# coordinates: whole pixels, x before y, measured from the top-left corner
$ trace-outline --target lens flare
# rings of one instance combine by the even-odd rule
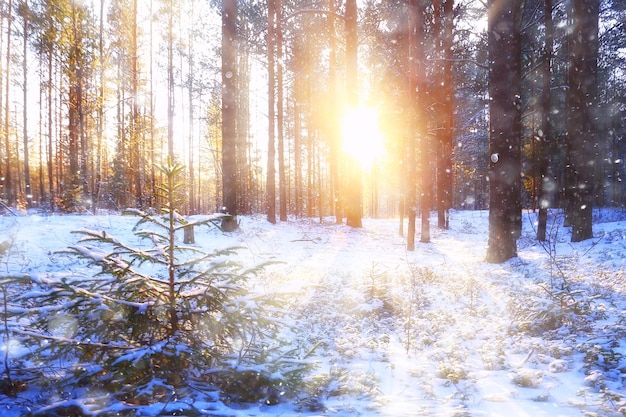
[[[367,168],[371,167],[375,160],[384,153],[383,136],[380,129],[378,119],[378,113],[374,108],[368,107],[358,107],[347,112],[342,120],[342,148],[345,153],[356,160],[362,167]]]

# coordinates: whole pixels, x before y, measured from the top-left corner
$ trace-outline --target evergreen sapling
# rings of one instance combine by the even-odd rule
[[[179,244],[176,234],[185,228],[206,225],[217,227],[224,214],[217,214],[190,222],[178,213],[184,190],[180,179],[184,167],[174,162],[160,168],[165,181],[159,191],[164,205],[159,215],[132,209],[126,213],[140,217],[133,231],[140,240],[149,242],[146,248],[136,248],[103,231],[83,229],[75,231],[81,237],[78,243],[63,251],[99,269],[94,275],[32,278],[32,290],[21,294],[15,302],[30,305],[30,325],[20,329],[21,334],[38,342],[29,360],[56,364],[54,381],[42,373],[40,381],[53,385],[57,393],[72,392],[72,397],[81,398],[80,410],[117,411],[121,403],[130,410],[146,405],[160,403],[170,406],[185,397],[184,407],[192,407],[190,399],[217,400],[219,395],[233,401],[261,401],[274,404],[286,389],[295,387],[310,364],[297,358],[299,349],[289,346],[290,342],[280,336],[281,304],[274,294],[255,294],[249,290],[248,280],[263,269],[264,265],[245,269],[233,259],[241,248],[230,248],[207,253],[197,246]],[[58,408],[69,405],[56,402]],[[49,406],[39,411],[51,412]]]

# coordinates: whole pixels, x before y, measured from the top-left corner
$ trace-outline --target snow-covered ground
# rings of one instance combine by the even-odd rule
[[[431,226],[432,243],[418,243],[415,251],[407,253],[397,219],[364,219],[362,230],[306,218],[273,225],[260,216],[242,217],[240,231],[227,234],[206,227],[195,230],[196,244],[204,249],[243,246],[241,261],[250,265],[276,259],[259,277],[259,289],[290,292],[288,325],[319,345],[315,351],[316,367],[307,378],[310,387],[320,386],[317,395],[288,397],[278,405],[252,404],[237,407],[215,404],[207,415],[236,416],[532,416],[626,415],[624,379],[626,375],[626,212],[605,210],[594,215],[594,239],[572,245],[569,229],[561,227],[556,211],[549,219],[549,242],[542,246],[534,240],[534,213],[525,214],[523,234],[518,243],[519,257],[500,265],[484,263],[489,218],[486,211],[452,211],[449,231]],[[0,216],[0,241],[12,240],[11,252],[2,262],[0,274],[39,274],[83,268],[76,260],[56,253],[79,239],[69,232],[81,228],[102,230],[123,240],[135,239],[131,231],[137,218],[117,215],[43,216]],[[14,398],[0,396],[1,415],[24,415],[19,396]]]

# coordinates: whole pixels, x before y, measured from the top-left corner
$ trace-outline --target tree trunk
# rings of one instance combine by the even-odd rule
[[[167,129],[168,158],[173,162],[175,158],[174,151],[174,134],[173,130],[174,118],[174,79],[173,56],[174,52],[173,25],[174,4],[173,0],[169,0],[168,5],[167,51],[167,71],[168,77],[167,84],[168,92],[167,97],[168,131]]]
[[[193,244],[195,243],[195,239],[194,226],[188,225],[183,228],[183,243],[188,244]]]
[[[231,215],[222,220],[222,229],[226,231],[233,231],[238,228],[237,217],[237,193],[238,189],[237,180],[236,151],[236,121],[237,113],[236,108],[237,86],[236,82],[237,76],[236,71],[237,65],[236,56],[237,28],[236,30],[237,8],[236,0],[224,0],[222,16],[222,190],[223,196],[222,201],[224,210]]]
[[[238,75],[236,83],[237,87],[236,99],[237,113],[235,130],[236,134],[235,151],[236,177],[237,179],[237,213],[240,214],[263,210],[266,196],[261,194],[254,182],[254,177],[252,164],[247,162],[251,159],[253,151],[253,145],[249,139],[250,117],[250,53],[249,48],[242,48],[237,50],[237,70],[234,72]]]
[[[358,100],[357,41],[357,4],[356,0],[346,0],[345,21],[346,19],[346,66],[347,88],[348,104],[349,108],[356,108]],[[346,204],[346,225],[356,228],[362,228],[362,186],[361,167],[355,162],[348,164],[349,168],[347,174],[349,186]]]
[[[438,228],[449,229],[449,211],[452,205],[452,145],[454,137],[454,94],[452,69],[453,55],[453,43],[454,15],[453,0],[445,0],[443,4],[441,46],[443,59],[441,65],[442,79],[441,92],[440,96],[442,105],[441,116],[442,122],[440,127],[437,178],[437,188]]]
[[[129,139],[130,143],[130,155],[132,168],[132,180],[134,187],[135,205],[140,208],[143,207],[143,195],[142,178],[143,166],[140,155],[140,132],[142,124],[140,118],[140,114],[138,100],[139,78],[137,26],[137,16],[138,0],[133,0],[133,14],[131,40],[131,78],[132,98],[131,119],[130,128],[131,134]],[[172,123],[172,119],[168,116],[168,123]]]
[[[149,94],[150,122],[149,126],[150,146],[150,188],[155,191],[156,188],[156,150],[155,129],[154,82],[154,49],[152,39],[154,39],[154,28],[153,19],[150,19],[149,28],[149,37],[151,40],[149,43]],[[150,207],[154,207],[156,202],[155,194],[154,191],[150,193],[148,203]],[[153,13],[154,0],[150,0],[149,7],[151,17]]]
[[[417,208],[416,179],[416,140],[418,104],[416,99],[418,63],[416,51],[417,38],[417,28],[420,17],[420,9],[418,5],[419,0],[409,0],[408,31],[408,50],[407,57],[408,61],[407,106],[409,108],[407,128],[407,159],[406,163],[407,167],[406,194],[406,208],[408,215],[407,238],[407,251],[415,251],[416,212]]]
[[[276,41],[277,71],[277,114],[278,154],[279,176],[279,199],[280,203],[279,214],[280,221],[287,221],[287,201],[288,203],[285,160],[284,139],[284,101],[283,68],[283,42],[282,25],[281,21],[282,17],[282,0],[275,0],[276,29],[275,33]]]
[[[543,56],[543,62],[541,66],[542,74],[541,113],[541,130],[539,133],[538,160],[539,187],[538,204],[539,208],[537,232],[537,240],[542,241],[546,241],[547,221],[548,209],[556,188],[554,180],[549,169],[549,145],[552,139],[552,132],[550,119],[551,107],[551,64],[553,49],[553,43],[554,31],[552,17],[553,6],[552,5],[552,0],[545,0],[544,20],[545,32],[545,46]]]
[[[333,201],[333,211],[335,218],[335,224],[342,224],[343,220],[343,214],[342,189],[340,181],[339,164],[339,157],[340,141],[337,115],[338,111],[337,106],[337,68],[335,26],[335,0],[328,0],[328,8],[329,12],[328,17],[329,47],[329,75],[330,97],[328,105],[332,107],[328,119],[330,134],[330,168],[331,182],[333,191],[332,195]]]
[[[301,119],[302,115],[300,114],[298,102],[296,97],[293,104],[294,130],[293,136],[294,144],[293,146],[294,150],[294,189],[295,211],[296,216],[300,216],[303,215],[303,201],[302,178],[303,169],[302,156],[303,141],[301,135]]]
[[[53,99],[53,75],[54,49],[51,43],[49,44],[47,53],[48,65],[47,96],[48,124],[47,128],[48,140],[48,156],[47,154],[48,162],[47,168],[48,174],[48,184],[50,207],[51,213],[54,213],[56,209],[56,197],[54,179],[54,166],[53,137],[53,105],[52,107]]]
[[[414,133],[418,138],[420,146],[420,164],[421,168],[420,177],[420,188],[421,192],[420,199],[421,222],[420,243],[430,243],[430,212],[432,205],[432,186],[433,179],[431,163],[431,141],[427,133],[425,104],[427,99],[426,64],[426,59],[424,47],[425,33],[424,21],[425,11],[425,6],[423,0],[417,0],[416,4],[417,8],[415,14],[415,41],[412,47],[414,51],[413,61],[416,63],[415,70],[413,74],[416,79],[416,90],[412,90],[412,94],[416,92],[415,113],[415,129]]]
[[[268,0],[268,21],[267,40],[268,78],[268,140],[267,163],[267,219],[271,224],[276,224],[276,192],[275,179],[276,175],[275,168],[275,161],[276,157],[275,150],[275,60],[274,49],[275,27],[275,0]]]
[[[100,201],[102,188],[102,163],[103,159],[102,155],[103,147],[104,123],[105,84],[105,61],[103,58],[105,53],[104,48],[104,13],[105,1],[101,0],[99,7],[99,20],[98,43],[98,55],[100,58],[98,65],[98,93],[96,104],[96,139],[97,143],[95,169],[95,181],[92,194],[93,208],[94,213],[97,213]]]
[[[188,149],[188,171],[189,175],[188,186],[189,193],[188,197],[189,207],[188,214],[197,214],[198,210],[197,205],[196,178],[194,159],[195,157],[194,134],[195,130],[194,125],[194,106],[193,99],[195,83],[194,64],[194,35],[192,25],[190,25],[188,36],[188,61],[189,71],[188,78],[189,126]],[[194,16],[194,1],[191,0],[191,19],[193,22]],[[193,230],[191,238],[193,241]]]
[[[12,0],[8,0],[7,30],[7,41],[5,77],[5,100],[4,117],[5,163],[5,167],[4,178],[2,179],[4,188],[2,197],[6,200],[7,204],[10,206],[15,202],[13,186],[13,182],[11,168],[12,162],[10,140],[10,95],[11,51],[11,37],[13,16],[12,13]]]
[[[73,35],[70,46],[69,63],[67,66],[69,89],[68,124],[69,172],[66,179],[65,194],[65,200],[66,208],[73,212],[78,206],[81,189],[79,152],[82,141],[81,113],[82,103],[81,72],[80,70],[83,65],[82,47],[80,38],[81,34],[78,27],[79,23],[76,6],[72,6],[72,29]]]
[[[23,135],[24,157],[24,174],[25,196],[27,207],[31,207],[33,195],[32,194],[30,174],[29,153],[28,122],[28,68],[27,64],[28,50],[28,41],[29,23],[28,18],[29,14],[28,9],[28,2],[25,0],[24,5],[26,10],[23,14],[24,24],[23,55]]]
[[[574,26],[571,31],[568,98],[569,98],[568,136],[574,181],[569,203],[571,210],[572,242],[579,242],[593,237],[592,226],[592,211],[594,192],[594,176],[597,153],[596,123],[598,94],[597,89],[597,72],[599,0],[574,0],[571,9],[573,13],[571,19]]]
[[[517,240],[521,231],[521,154],[520,149],[521,127],[521,108],[520,104],[521,82],[521,46],[520,25],[518,20],[521,10],[521,0],[513,0],[502,2],[490,0],[488,4],[488,45],[490,66],[489,77],[489,92],[490,100],[489,107],[490,121],[489,144],[490,153],[489,190],[490,209],[489,214],[489,235],[486,261],[494,263],[500,263],[517,256]]]

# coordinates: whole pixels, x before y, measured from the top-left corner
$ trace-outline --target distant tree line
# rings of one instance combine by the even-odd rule
[[[551,0],[511,1],[395,0],[358,3],[353,0],[225,0],[206,3],[193,0],[120,0],[83,3],[66,0],[5,0],[0,5],[0,197],[6,206],[63,211],[159,207],[156,189],[163,180],[155,166],[170,157],[185,163],[188,200],[184,209],[188,214],[226,210],[233,214],[265,213],[271,222],[286,220],[288,216],[327,217],[359,227],[363,216],[408,216],[407,244],[413,250],[417,218],[421,218],[420,242],[430,241],[430,210],[437,210],[437,226],[449,226],[449,208],[492,209],[489,259],[496,261],[515,255],[522,206],[540,211],[539,238],[544,238],[547,208],[564,207],[576,241],[591,236],[591,207],[624,205],[625,63],[625,6],[618,0]],[[340,149],[339,115],[359,102],[378,107],[388,150],[367,170],[351,165]]]

